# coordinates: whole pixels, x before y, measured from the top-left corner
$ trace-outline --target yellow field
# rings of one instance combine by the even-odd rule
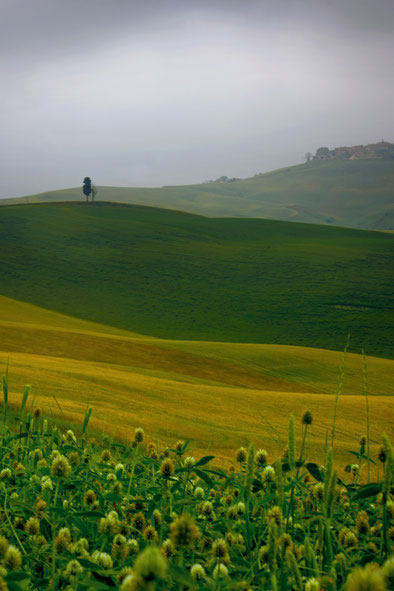
[[[192,440],[192,448],[198,455],[209,451],[223,459],[231,459],[237,447],[250,441],[276,455],[286,446],[289,413],[299,418],[305,410],[311,410],[314,419],[308,444],[310,460],[322,461],[326,436],[331,430],[336,388],[343,354],[330,351],[289,346],[173,341],[160,340],[68,317],[0,296],[0,373],[9,365],[10,400],[15,403],[19,401],[25,384],[29,383],[36,398],[35,406],[40,406],[46,414],[54,413],[76,422],[81,421],[87,405],[93,406],[92,426],[126,440],[131,437],[135,427],[143,426],[149,438],[164,444],[172,444],[179,438]],[[353,457],[345,450],[357,450],[360,437],[365,434],[365,405],[362,356],[347,355],[342,395],[339,400],[335,446],[337,457],[348,463]],[[382,430],[392,435],[393,423],[394,361],[369,357],[367,363],[370,422],[374,453],[379,443]]]

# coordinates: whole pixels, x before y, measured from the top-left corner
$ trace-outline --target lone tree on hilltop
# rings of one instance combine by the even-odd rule
[[[86,200],[88,203],[89,199],[89,195],[91,194],[92,190],[92,185],[90,177],[85,177],[83,181],[83,192],[86,197]]]

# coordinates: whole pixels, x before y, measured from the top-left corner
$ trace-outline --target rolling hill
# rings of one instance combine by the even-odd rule
[[[40,406],[46,417],[51,414],[76,423],[81,421],[87,405],[93,406],[92,424],[96,429],[128,442],[136,426],[143,426],[149,438],[166,445],[179,438],[192,440],[194,452],[203,453],[209,450],[221,459],[232,459],[236,447],[250,441],[268,450],[271,455],[281,453],[287,440],[288,418],[290,411],[299,418],[307,408],[314,414],[307,445],[309,460],[323,461],[326,437],[332,426],[334,402],[343,355],[339,352],[292,346],[163,340],[89,322],[0,296],[0,374],[8,371],[10,403],[17,406],[26,383],[31,384],[35,407]],[[335,443],[336,458],[346,463],[352,460],[346,449],[358,449],[359,439],[365,432],[364,360],[361,355],[347,354],[338,408]],[[394,360],[367,357],[366,361],[372,452],[375,457],[382,430],[390,434],[387,418],[393,411]]]
[[[146,205],[179,210],[211,217],[248,217],[333,225],[378,230],[394,230],[394,160],[371,159],[314,161],[281,169],[234,182],[209,182],[196,185],[150,188],[99,187],[97,200]],[[17,198],[0,200],[0,204],[25,203],[83,200],[82,192],[80,187]]]
[[[372,232],[325,226],[256,219],[208,218],[169,210],[106,203],[88,204],[83,203],[58,203],[2,207],[0,221],[0,289],[2,295],[82,319],[141,334],[167,339],[292,345],[342,350],[349,332],[351,336],[351,351],[392,358],[392,336],[393,306],[392,293],[394,236],[390,233]]]

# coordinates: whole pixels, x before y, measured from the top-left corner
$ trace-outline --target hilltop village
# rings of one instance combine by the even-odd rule
[[[317,149],[315,155],[313,156],[313,160],[339,159],[351,159],[351,160],[368,158],[383,159],[394,159],[394,144],[393,144],[383,140],[377,143],[373,144],[351,146],[337,147],[331,150],[327,147],[321,147]]]

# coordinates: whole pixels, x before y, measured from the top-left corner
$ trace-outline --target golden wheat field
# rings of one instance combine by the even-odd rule
[[[352,457],[346,450],[358,450],[360,437],[366,432],[366,404],[368,400],[371,439],[374,454],[380,444],[380,435],[385,430],[390,437],[393,427],[394,361],[371,357],[347,354],[341,380],[342,353],[318,349],[286,346],[160,340],[69,317],[0,296],[0,373],[8,371],[10,402],[18,405],[25,384],[31,384],[35,407],[39,406],[48,417],[52,414],[77,423],[81,421],[87,406],[93,406],[92,427],[124,441],[131,437],[135,427],[142,426],[150,439],[159,441],[163,445],[173,444],[176,439],[190,439],[196,454],[210,452],[223,460],[232,459],[236,448],[249,442],[266,449],[275,457],[286,445],[289,413],[293,413],[297,420],[306,409],[314,413],[308,444],[309,460],[322,461],[327,439],[331,440],[335,399],[339,380],[341,388],[338,404],[334,449],[338,460],[351,463]]]

